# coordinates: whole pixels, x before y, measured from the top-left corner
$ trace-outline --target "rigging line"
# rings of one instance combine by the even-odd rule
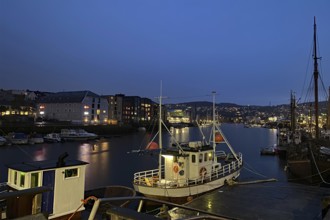
[[[245,168],[246,170],[251,172],[252,173],[262,177],[266,178],[268,177],[255,171],[245,167],[246,166],[243,166],[244,170]]]
[[[303,93],[306,83],[307,77],[309,74],[309,70],[310,66],[309,68],[311,61],[311,57],[313,56],[311,56],[313,49],[313,43],[312,43],[308,58],[308,60],[305,74],[303,86],[301,92],[301,96],[300,96],[302,99],[303,95],[304,91]]]
[[[319,75],[319,76],[321,80],[320,79],[322,87],[322,88],[325,95],[325,99],[328,100],[328,97],[326,89],[321,75]]]
[[[16,147],[28,156],[33,160],[34,158],[20,147],[19,145],[16,145]]]
[[[307,89],[306,95],[304,100],[305,104],[306,102],[310,102],[311,100],[311,99],[313,92],[313,77],[312,75],[310,82],[310,83]]]
[[[314,164],[321,179],[323,183],[328,184],[326,185],[330,185],[330,183],[324,180],[324,179],[321,173],[315,160],[314,154],[312,150],[310,148],[310,151],[313,161]]]
[[[157,119],[153,118],[152,122],[149,124],[148,129],[145,130],[147,131],[149,130],[151,126],[153,126],[151,130],[151,134],[154,132],[156,124],[155,121]],[[140,151],[142,148],[143,143],[145,143],[144,139],[145,140],[148,141],[147,138],[148,138],[147,136],[148,132],[146,132],[142,140],[141,141],[139,148]],[[150,144],[149,142],[146,144]],[[144,147],[146,147],[145,145]]]

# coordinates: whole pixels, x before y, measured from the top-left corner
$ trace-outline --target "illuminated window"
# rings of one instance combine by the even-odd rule
[[[14,183],[16,186],[17,182],[17,171],[14,171]]]
[[[31,173],[31,188],[38,187],[39,185],[39,173]]]
[[[21,172],[20,175],[20,186],[23,187],[25,186],[25,173]]]
[[[210,161],[213,160],[213,153],[209,153],[208,156],[208,157]]]

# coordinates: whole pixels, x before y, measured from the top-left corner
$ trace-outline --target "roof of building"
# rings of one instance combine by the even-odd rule
[[[63,92],[59,92],[51,94],[49,94],[44,97],[40,98],[39,103],[81,103],[85,97],[92,97],[99,98],[100,96],[90,91],[86,91],[77,91]]]
[[[89,163],[83,161],[77,160],[67,160],[63,161],[51,160],[46,160],[44,161],[40,161],[26,162],[11,164],[7,165],[8,168],[19,171],[26,172],[36,171],[40,170],[55,169],[61,167],[69,167],[74,166],[85,165]]]

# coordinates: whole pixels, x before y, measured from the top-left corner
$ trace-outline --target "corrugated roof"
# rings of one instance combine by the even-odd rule
[[[69,92],[61,92],[50,94],[47,95],[47,96],[40,98],[39,103],[81,103],[86,96],[91,97],[99,98],[100,96],[90,91],[71,91]]]

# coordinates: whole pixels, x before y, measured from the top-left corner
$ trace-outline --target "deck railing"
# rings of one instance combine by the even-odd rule
[[[225,164],[218,169],[214,169],[212,173],[195,179],[174,179],[166,182],[159,179],[159,169],[148,170],[139,172],[134,174],[134,185],[140,185],[154,187],[156,186],[162,188],[172,188],[185,187],[195,185],[204,184],[202,183],[213,181],[235,172],[241,168],[242,164],[242,154],[238,152],[237,156],[239,160],[234,160]],[[165,171],[163,165],[161,169],[161,173],[163,176]]]

